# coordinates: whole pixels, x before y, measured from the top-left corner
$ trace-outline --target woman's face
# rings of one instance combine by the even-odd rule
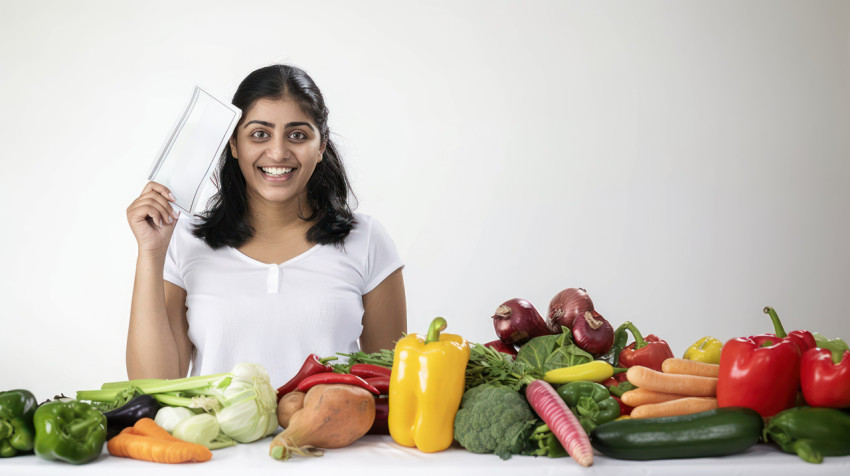
[[[295,200],[306,198],[306,186],[323,154],[325,145],[322,141],[317,125],[301,108],[296,102],[288,99],[263,99],[258,100],[248,109],[230,142],[231,152],[238,162],[246,181],[249,203],[261,200],[276,203],[291,203]]]

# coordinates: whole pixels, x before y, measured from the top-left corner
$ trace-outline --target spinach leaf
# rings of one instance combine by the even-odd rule
[[[592,361],[593,356],[580,348],[573,343],[570,329],[562,326],[562,333],[534,338],[522,346],[516,358],[516,362],[521,362],[532,368],[537,369],[543,372],[559,368],[576,365]]]

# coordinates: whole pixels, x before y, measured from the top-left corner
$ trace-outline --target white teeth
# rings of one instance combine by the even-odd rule
[[[288,173],[292,171],[292,168],[272,167],[259,167],[265,174],[272,176],[281,176]]]

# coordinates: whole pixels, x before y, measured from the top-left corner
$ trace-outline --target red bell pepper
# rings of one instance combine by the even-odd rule
[[[850,407],[850,350],[846,350],[822,348],[813,348],[805,352],[802,357],[800,376],[803,395],[807,403],[811,406],[819,407],[844,408]]]
[[[800,349],[801,355],[810,349],[816,347],[815,339],[811,332],[803,330],[797,330],[786,333],[776,312],[772,307],[766,306],[763,311],[764,313],[769,315],[773,323],[776,332],[773,335],[793,341]]]
[[[814,345],[814,338],[806,331],[794,331],[793,335],[786,334],[773,308],[765,307],[764,312],[770,315],[776,329],[776,334],[764,334],[748,337],[733,338],[725,344],[721,353],[717,391],[718,407],[746,407],[756,410],[764,417],[769,417],[781,411],[794,406],[800,386],[800,364],[802,349],[809,344],[808,337]]]
[[[645,339],[632,322],[626,322],[621,326],[630,331],[634,337],[635,341],[624,348],[619,355],[619,367],[644,366],[660,372],[663,361],[674,356],[668,344],[663,340],[652,334],[648,335]]]

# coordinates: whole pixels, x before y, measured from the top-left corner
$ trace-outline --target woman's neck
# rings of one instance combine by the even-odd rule
[[[253,239],[262,242],[276,242],[291,236],[295,233],[305,236],[310,224],[301,218],[311,214],[305,198],[292,200],[282,203],[269,202],[259,197],[248,196],[248,221],[254,230]]]

